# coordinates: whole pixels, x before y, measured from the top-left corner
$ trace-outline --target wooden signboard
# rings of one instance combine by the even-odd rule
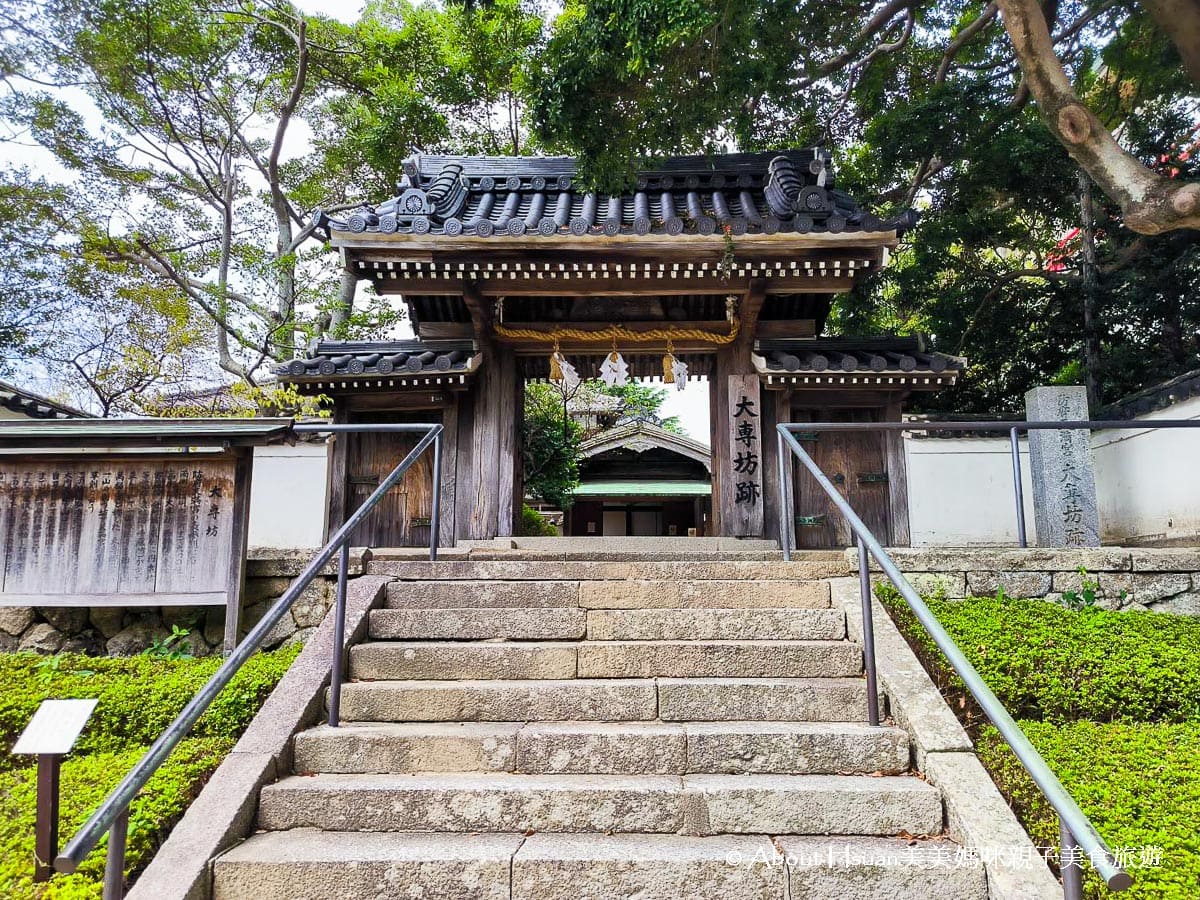
[[[249,447],[221,453],[134,455],[90,454],[67,456],[24,455],[0,457],[0,606],[169,606],[226,605],[226,650],[236,644],[239,598],[244,575],[251,462]]]
[[[730,536],[758,536],[762,534],[764,510],[763,492],[762,415],[759,378],[756,374],[728,376],[728,455],[716,463],[728,469],[718,475],[723,481],[720,493],[720,513],[723,533]]]

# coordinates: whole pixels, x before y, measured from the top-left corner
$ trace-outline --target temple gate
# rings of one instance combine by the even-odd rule
[[[318,224],[351,272],[408,305],[415,341],[322,342],[278,370],[281,380],[334,398],[336,422],[434,420],[446,426],[441,518],[443,543],[514,534],[523,497],[520,444],[523,386],[532,379],[663,378],[679,387],[702,377],[710,381],[712,463],[711,534],[740,537],[778,536],[775,424],[806,420],[898,420],[908,394],[953,384],[965,361],[931,351],[917,339],[822,337],[833,299],[881,266],[914,214],[883,222],[836,188],[827,150],[796,150],[776,153],[674,158],[638,175],[634,190],[603,196],[577,185],[573,159],[423,156],[406,161],[399,197],[335,218],[318,213]],[[899,437],[826,433],[817,440],[817,459],[892,543],[908,542],[903,455]],[[404,450],[374,436],[344,435],[334,444],[331,522],[337,523]],[[384,516],[355,540],[376,546],[419,544],[429,536],[429,469],[413,470]],[[820,493],[797,473],[795,518],[800,546],[840,546],[848,540]]]

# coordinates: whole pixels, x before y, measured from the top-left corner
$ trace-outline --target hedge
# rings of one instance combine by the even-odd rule
[[[1137,900],[1183,900],[1200,896],[1200,843],[1195,834],[1200,817],[1200,661],[1200,620],[1160,613],[1087,609],[1073,611],[1047,601],[998,597],[950,601],[927,597],[930,609],[997,695],[1113,849],[1161,847],[1161,866],[1141,867],[1139,854],[1133,854],[1135,887],[1121,896]],[[888,585],[875,590],[933,678],[974,735],[978,755],[1038,846],[1058,846],[1058,819],[997,731],[974,714],[961,683],[900,595]],[[1112,897],[1089,867],[1084,891],[1089,900]]]
[[[1063,724],[1022,720],[1021,727],[1116,853],[1122,848],[1159,847],[1162,851],[1160,865],[1143,866],[1139,852],[1129,854],[1134,888],[1117,896],[1107,891],[1090,867],[1086,869],[1085,896],[1099,900],[1118,896],[1134,900],[1192,900],[1200,895],[1200,843],[1196,830],[1200,815],[1200,724],[1100,723],[1085,721]],[[1058,846],[1058,818],[997,732],[991,726],[982,730],[975,749],[1005,796],[1009,798],[1037,846]]]
[[[0,655],[0,740],[7,751],[43,699],[86,697],[99,699],[95,712],[76,747],[76,753],[112,752],[152,743],[221,664],[221,657],[175,660],[144,656],[109,658],[70,654],[48,657],[30,653]],[[192,737],[236,737],[242,732],[300,650],[296,646],[253,656],[219,695],[193,729]],[[22,762],[6,754],[0,762],[0,771]]]
[[[1150,612],[1114,612],[1095,609],[1073,611],[1047,601],[983,597],[954,602],[930,598],[925,602],[1014,718],[1067,722],[1076,720],[1189,722],[1200,721],[1200,619]],[[962,686],[906,603],[891,586],[879,586],[876,592],[942,689],[962,690]]]
[[[47,884],[33,884],[36,768],[27,767],[0,773],[0,896],[12,900],[100,900],[107,838],[84,861],[76,873],[69,875],[55,874]],[[185,739],[131,805],[126,867],[136,871],[146,865],[170,827],[177,820],[234,743],[232,737]],[[60,841],[65,842],[91,814],[147,748],[139,747],[121,751],[66,757],[61,773]]]
[[[99,658],[68,654],[50,657],[21,653],[0,656],[0,736],[8,750],[41,701],[48,698],[93,697],[100,700],[73,753],[64,760],[62,771],[60,841],[69,838],[221,664],[221,658],[169,659],[151,657]],[[300,648],[296,646],[253,656],[217,698],[132,804],[126,869],[135,873],[143,868],[291,664]],[[102,896],[104,841],[73,875],[55,875],[48,884],[33,884],[36,770],[29,759],[4,754],[0,770],[0,897],[17,900],[96,900]]]

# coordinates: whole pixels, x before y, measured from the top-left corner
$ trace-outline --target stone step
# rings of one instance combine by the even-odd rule
[[[318,900],[396,896],[401,884],[407,896],[459,900],[673,900],[683,897],[718,898],[725,900],[842,900],[864,898],[895,900],[988,900],[984,865],[977,859],[956,859],[957,845],[945,840],[915,842],[893,838],[717,835],[706,837],[582,833],[521,835],[503,834],[426,834],[299,831],[258,833],[217,859],[213,866],[214,900]]]
[[[496,638],[515,640],[570,640],[584,638],[588,613],[579,607],[562,608],[549,607],[545,608],[449,608],[445,609],[395,608],[371,610],[369,632],[371,638],[397,640],[478,640]]]
[[[570,608],[579,606],[579,582],[558,580],[520,581],[483,581],[461,579],[442,581],[395,581],[387,585],[386,607],[398,609],[449,608]]]
[[[846,637],[845,613],[840,609],[765,608],[753,609],[707,609],[669,608],[667,609],[589,610],[586,615],[587,638],[593,640],[839,640]]]
[[[350,652],[350,678],[360,680],[400,680],[555,679],[580,678],[727,677],[782,678],[853,676],[862,672],[862,653],[858,645],[845,641],[588,641],[584,642],[376,641],[355,645]]]
[[[472,559],[441,559],[435,563],[427,560],[374,558],[365,563],[368,574],[391,575],[405,580],[420,581],[453,580],[496,581],[681,580],[791,581],[846,576],[852,572],[844,559],[748,560],[730,559],[723,553],[719,559],[711,560],[688,558],[677,560],[662,560],[656,555],[653,560],[621,560],[599,561],[572,559],[559,560],[506,558],[490,560]]]
[[[766,581],[742,581],[718,579],[695,579],[684,578],[670,580],[584,581],[580,583],[579,605],[588,609],[725,608],[828,608],[830,604],[830,586],[826,580]]]
[[[501,642],[420,642],[383,641],[361,643],[350,648],[350,678],[365,680],[422,679],[460,680],[489,679],[567,679],[577,677],[577,644],[552,642],[536,643]]]
[[[657,712],[657,692],[654,680],[497,680],[450,681],[446,680],[365,682],[343,684],[340,715],[347,721],[400,722],[491,721],[633,721],[655,719]]]
[[[511,681],[501,680],[427,680],[345,683],[341,692],[341,716],[346,722],[447,722],[470,721],[504,722],[567,721],[726,721],[735,720],[833,722],[863,722],[866,718],[866,688],[864,678],[764,679],[750,678],[701,678],[693,679],[579,679]]]
[[[338,729],[322,726],[297,734],[295,742],[296,773],[361,774],[504,771],[531,774],[618,774],[765,773],[794,774],[899,773],[908,768],[909,754],[907,734],[898,728],[850,724],[733,722],[705,723],[620,722],[484,723],[343,723]]]
[[[852,676],[862,673],[862,652],[858,645],[845,641],[588,641],[578,645],[577,675],[582,678],[711,677],[791,678]]]
[[[261,789],[258,822],[263,830],[306,828],[341,831],[556,832],[573,831],[706,834],[745,833],[892,835],[941,833],[943,816],[940,792],[922,780],[908,776],[773,775],[691,775],[681,776],[617,775],[523,775],[504,773],[458,773],[450,774],[382,775],[327,774],[289,777]]]

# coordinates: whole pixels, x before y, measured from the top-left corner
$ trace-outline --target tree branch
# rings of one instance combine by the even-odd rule
[[[1181,228],[1200,228],[1200,184],[1174,180],[1157,175],[1121,147],[1104,125],[1078,98],[1055,51],[1045,16],[1034,0],[997,0],[1005,25],[1030,91],[1048,128],[1092,179],[1120,207],[1126,227],[1143,234],[1154,234]]]

